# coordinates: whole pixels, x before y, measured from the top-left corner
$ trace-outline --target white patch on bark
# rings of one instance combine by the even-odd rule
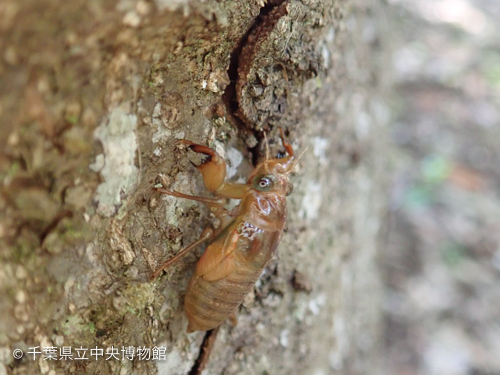
[[[327,45],[323,44],[321,47],[321,53],[323,61],[323,66],[326,70],[329,67],[331,59],[331,55],[330,50],[329,50]]]
[[[328,147],[330,144],[330,140],[320,137],[315,137],[312,139],[313,145],[313,152],[315,156],[319,158],[320,165],[326,165],[328,160],[326,156],[326,151]]]
[[[159,375],[177,375],[185,374],[189,371],[192,366],[192,364],[187,363],[183,357],[181,352],[177,351],[173,351],[167,354],[167,359],[164,361],[157,361],[157,367]]]
[[[188,373],[191,369],[198,355],[200,346],[203,339],[204,334],[198,334],[186,337],[187,342],[184,340],[178,340],[175,346],[169,348],[168,343],[163,343],[157,346],[162,346],[167,347],[166,355],[166,359],[156,361],[158,373],[158,375],[183,375]]]
[[[218,141],[219,140],[214,140],[213,143],[213,147],[212,147],[224,160],[226,156],[226,153],[224,144]]]
[[[287,328],[280,333],[279,343],[284,347],[287,348],[289,344],[289,336],[290,332]]]
[[[138,174],[138,169],[135,165],[135,157],[137,149],[137,138],[135,132],[137,124],[137,118],[134,114],[130,114],[119,108],[115,108],[110,114],[108,119],[101,123],[94,133],[95,138],[101,142],[103,149],[103,153],[96,156],[96,162],[90,165],[90,169],[101,174],[104,180],[98,187],[95,194],[95,198],[98,202],[98,213],[104,216],[109,217],[116,213],[117,209],[121,204],[122,195],[129,195],[131,191],[136,185]]]
[[[302,200],[301,207],[299,211],[299,216],[306,219],[312,220],[318,217],[319,209],[322,203],[322,187],[320,183],[316,181],[309,181],[305,190],[306,192]]]
[[[188,15],[185,13],[187,12],[188,0],[155,0],[155,4],[156,4],[159,10],[165,10],[174,11],[178,9],[182,6],[184,9],[184,15]]]
[[[230,178],[234,176],[237,172],[238,167],[242,163],[243,159],[243,154],[242,156],[241,152],[234,148],[229,148],[226,155],[229,162],[227,168],[227,178]]]
[[[359,139],[363,139],[367,137],[370,131],[370,130],[372,123],[370,116],[365,112],[362,111],[358,113],[356,121],[356,133]]]
[[[344,317],[341,312],[337,312],[333,317],[332,325],[333,327],[332,332],[332,336],[337,338],[336,345],[330,353],[329,358],[329,363],[331,367],[335,370],[340,370],[343,366],[343,359],[347,353],[349,349],[349,344],[346,338],[348,337],[348,333],[346,329],[346,323]]]
[[[326,295],[324,294],[320,294],[315,298],[310,300],[308,305],[309,309],[313,314],[313,315],[317,315],[321,312],[321,308],[325,305],[326,301]]]

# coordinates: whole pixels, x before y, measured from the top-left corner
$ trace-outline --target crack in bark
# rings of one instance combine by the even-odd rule
[[[57,228],[58,224],[65,218],[69,218],[73,217],[73,212],[68,209],[64,209],[57,213],[57,214],[52,220],[46,227],[39,237],[40,243],[42,245],[48,235]]]
[[[203,340],[198,357],[190,371],[188,375],[200,375],[205,368],[208,361],[215,341],[219,330],[220,326],[212,330],[207,331]]]
[[[252,157],[252,163],[257,166],[258,158],[258,146],[264,137],[262,133],[256,131],[251,128],[251,123],[246,117],[241,108],[241,94],[244,87],[247,83],[247,77],[255,58],[257,47],[267,38],[274,28],[281,17],[288,13],[286,7],[289,0],[277,0],[271,1],[262,8],[259,14],[254,20],[250,27],[233,50],[230,57],[230,64],[228,70],[228,74],[230,79],[230,83],[226,88],[224,93],[222,99],[226,107],[226,117],[237,127],[240,132],[253,135],[258,141],[256,147],[248,147]],[[188,375],[201,375],[209,360],[210,355],[220,327],[207,331],[201,345],[199,355]]]
[[[249,148],[254,166],[258,164],[258,146],[261,142],[263,138],[263,133],[252,129],[252,122],[247,118],[242,110],[242,92],[244,88],[248,83],[247,78],[249,72],[254,62],[255,56],[258,48],[273,30],[280,18],[288,13],[287,6],[289,0],[278,0],[271,1],[262,8],[259,14],[254,20],[250,27],[233,50],[231,54],[228,72],[230,83],[223,94],[222,99],[226,106],[226,115],[231,122],[246,136],[253,136],[257,141],[257,145]]]

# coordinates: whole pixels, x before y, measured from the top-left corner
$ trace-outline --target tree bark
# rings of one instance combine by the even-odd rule
[[[186,286],[202,249],[174,265],[160,279],[150,282],[150,275],[159,265],[193,241],[211,221],[208,209],[194,202],[161,196],[151,189],[157,183],[188,194],[206,194],[199,175],[175,141],[182,138],[213,147],[227,158],[229,178],[243,182],[265,151],[265,132],[273,153],[281,149],[277,129],[282,128],[298,153],[305,151],[292,181],[296,187],[288,200],[289,217],[277,259],[273,260],[239,310],[237,325],[222,324],[203,374],[374,374],[380,370],[380,283],[377,265],[378,238],[385,201],[388,73],[383,70],[387,57],[383,2],[358,1],[203,1],[165,0],[97,1],[3,0],[0,6],[0,94],[1,138],[0,171],[3,183],[0,199],[0,373],[87,374],[192,374],[205,333],[185,334],[187,324],[182,305]],[[122,359],[122,347],[166,347],[164,360]],[[77,361],[77,348],[103,348],[104,357]],[[34,348],[56,347],[58,361],[28,354]],[[72,347],[73,360],[61,358],[62,347]],[[119,359],[107,359],[111,347],[119,349]],[[12,358],[15,349],[24,351],[21,359]]]

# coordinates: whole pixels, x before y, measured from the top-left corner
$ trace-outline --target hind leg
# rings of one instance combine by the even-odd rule
[[[214,231],[210,228],[206,228],[202,233],[199,239],[188,246],[182,250],[177,254],[173,257],[166,261],[155,271],[151,277],[152,280],[157,278],[161,273],[162,271],[170,266],[193,250],[202,243],[207,240],[213,235]]]
[[[212,213],[220,220],[220,226],[215,230],[209,228],[205,228],[197,241],[193,242],[173,257],[163,263],[152,275],[151,279],[157,278],[163,270],[169,267],[206,241],[211,241],[219,235],[228,225],[234,221],[234,218],[237,214],[237,208],[231,212],[223,207],[226,202],[226,198],[212,198],[195,196],[183,194],[175,191],[169,191],[162,188],[155,188],[159,193],[196,201],[204,203],[211,208]]]

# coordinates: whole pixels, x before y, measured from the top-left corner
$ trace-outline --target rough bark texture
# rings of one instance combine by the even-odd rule
[[[0,113],[1,117],[0,168],[2,183],[0,201],[0,373],[87,374],[188,374],[198,356],[204,333],[187,334],[182,304],[185,288],[201,250],[175,265],[162,278],[150,283],[150,274],[163,261],[197,238],[203,227],[210,224],[209,210],[197,203],[158,195],[151,187],[161,181],[169,188],[192,194],[204,194],[200,176],[174,142],[181,137],[216,148],[227,159],[232,180],[244,179],[262,151],[264,130],[275,153],[279,148],[277,126],[283,127],[298,153],[306,149],[293,181],[296,189],[289,199],[288,228],[279,249],[278,259],[273,260],[241,307],[235,328],[228,322],[222,326],[204,374],[372,374],[377,373],[380,344],[380,285],[377,264],[378,235],[385,199],[386,130],[390,115],[385,104],[386,78],[381,74],[385,59],[383,3],[366,1],[288,1],[284,14],[258,36],[247,35],[252,26],[264,22],[275,4],[252,1],[98,1],[3,0],[0,6]],[[75,348],[147,347],[166,346],[165,361],[119,360],[47,360],[26,355],[30,347],[71,347],[76,358]],[[247,74],[238,109],[229,91],[242,86],[229,85],[243,69]],[[255,43],[251,52],[235,66],[233,51],[248,54],[248,43]],[[16,348],[26,353],[22,360],[11,357]]]

